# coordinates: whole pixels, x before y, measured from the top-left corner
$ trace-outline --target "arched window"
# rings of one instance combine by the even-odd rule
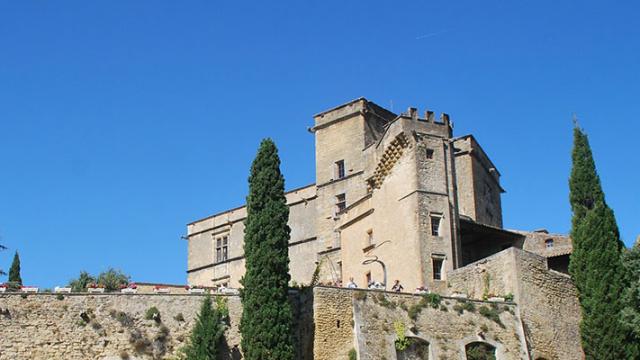
[[[467,344],[465,348],[467,360],[496,360],[495,347],[490,344],[483,342],[474,342]]]
[[[397,360],[420,360],[429,359],[429,342],[423,339],[418,338],[414,337],[410,337],[410,345],[404,350],[400,351],[396,349]]]

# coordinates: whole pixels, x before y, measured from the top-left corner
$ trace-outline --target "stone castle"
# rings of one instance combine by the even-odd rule
[[[441,114],[438,120],[430,110],[421,116],[414,107],[398,115],[362,97],[314,115],[314,126],[308,129],[315,137],[316,183],[286,192],[290,213],[291,235],[289,249],[292,282],[308,285],[316,272],[321,284],[343,287],[352,279],[360,290],[374,284],[388,291],[397,279],[408,293],[425,288],[450,299],[440,309],[446,312],[459,299],[487,300],[495,302],[506,299],[515,303],[514,318],[509,328],[516,341],[510,344],[503,333],[489,335],[471,317],[465,320],[436,311],[424,319],[408,319],[406,314],[379,305],[406,304],[406,300],[390,301],[374,297],[374,303],[363,304],[346,290],[314,291],[314,359],[343,359],[352,346],[362,359],[424,358],[464,359],[469,343],[480,342],[492,349],[497,359],[582,359],[579,330],[580,312],[576,289],[567,273],[571,244],[567,236],[549,234],[546,230],[526,231],[503,229],[502,217],[500,173],[473,135],[455,137],[449,115]],[[190,285],[237,287],[244,272],[243,239],[246,207],[238,207],[188,224],[188,281]],[[388,325],[399,321],[415,324],[406,334],[426,347],[407,356],[395,352]]]
[[[286,195],[290,211],[290,268],[292,280],[299,284],[308,284],[316,267],[320,266],[322,283],[345,284],[352,278],[359,287],[366,287],[371,282],[379,282],[390,288],[393,280],[399,280],[407,291],[423,287],[442,293],[447,291],[448,278],[452,272],[511,247],[526,250],[545,257],[553,270],[566,271],[571,247],[567,237],[550,235],[543,231],[533,232],[506,230],[502,228],[502,219],[500,173],[472,135],[454,137],[449,116],[443,113],[437,121],[432,111],[426,111],[422,118],[414,107],[398,116],[363,97],[315,115],[315,125],[308,130],[315,135],[316,183],[289,191]],[[188,282],[193,285],[237,287],[244,272],[243,242],[246,207],[238,207],[188,224]]]
[[[583,358],[579,336],[580,308],[575,287],[566,272],[571,247],[569,238],[540,230],[531,232],[502,229],[500,173],[472,135],[453,137],[450,118],[443,114],[437,121],[429,110],[421,118],[415,108],[398,115],[362,98],[315,115],[315,125],[309,129],[316,139],[316,183],[286,193],[290,214],[291,237],[289,247],[292,282],[310,284],[315,273],[324,286],[289,291],[295,320],[296,359],[333,360],[351,359],[370,360],[418,359],[577,360]],[[189,293],[174,286],[170,294],[151,291],[152,284],[140,284],[140,293],[88,293],[52,294],[0,293],[0,360],[27,359],[171,359],[189,339],[203,294]],[[188,224],[188,284],[210,288],[221,285],[237,288],[244,272],[243,239],[246,208],[240,207]],[[239,323],[242,311],[241,298],[226,292],[216,292],[227,299],[231,325],[225,333],[220,359],[241,359]],[[385,292],[397,278],[405,288],[405,292]],[[432,294],[413,295],[414,289],[426,287]],[[154,320],[147,315],[152,308],[161,316]],[[352,277],[359,288],[344,288]],[[377,289],[367,289],[369,283],[381,283]],[[484,351],[485,357],[471,356]]]

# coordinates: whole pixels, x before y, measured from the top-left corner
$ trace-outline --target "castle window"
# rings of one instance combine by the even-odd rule
[[[365,274],[365,281],[367,288],[372,282],[372,278],[371,273],[370,271]]]
[[[218,238],[216,241],[216,262],[222,262],[227,260],[228,258],[228,236],[223,236],[225,237]]]
[[[340,160],[335,163],[336,174],[336,178],[339,179],[344,178],[345,176],[345,165],[344,160]]]
[[[430,216],[431,226],[431,235],[436,236],[440,236],[440,227],[442,216],[440,215],[432,215]]]
[[[336,197],[336,212],[339,213],[340,213],[346,209],[346,196],[343,192],[342,194],[338,194]]]
[[[545,245],[547,249],[552,248],[554,245],[554,243],[553,239],[549,239],[545,240]]]
[[[373,235],[373,231],[374,230],[371,229],[367,230],[367,246],[372,245],[374,242]]]
[[[444,258],[437,257],[433,257],[432,259],[433,271],[433,279],[436,280],[441,280],[443,279],[442,274],[443,272]]]
[[[433,159],[434,151],[433,149],[427,148],[426,151],[426,158],[429,159]]]

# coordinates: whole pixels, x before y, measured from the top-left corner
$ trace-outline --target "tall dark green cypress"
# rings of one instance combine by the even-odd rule
[[[620,296],[624,288],[625,277],[621,259],[621,252],[623,247],[613,211],[607,206],[586,134],[576,126],[574,130],[574,146],[572,155],[573,165],[570,180],[570,201],[573,214],[571,234],[573,245],[573,252],[570,259],[569,271],[579,292],[579,298],[582,310],[582,320],[580,327],[582,344],[586,359],[631,359],[632,351],[627,342],[629,333],[619,320],[622,303]]]
[[[242,336],[241,344],[244,358],[248,360],[289,360],[294,358],[292,311],[288,298],[289,268],[288,245],[290,234],[288,223],[289,212],[284,194],[284,179],[280,171],[280,161],[276,147],[272,139],[265,139],[261,143],[256,157],[252,165],[249,180],[249,194],[247,198],[247,218],[245,224],[244,251],[246,272],[241,281],[243,287],[240,291],[243,308],[240,329]]]
[[[11,267],[9,271],[9,278],[8,280],[10,284],[15,286],[18,285],[22,285],[22,281],[20,273],[20,260],[17,250],[16,252],[13,259]]]

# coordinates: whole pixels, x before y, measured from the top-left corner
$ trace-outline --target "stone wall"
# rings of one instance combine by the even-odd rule
[[[580,316],[581,312],[576,289],[569,276],[549,269],[544,257],[515,248],[511,248],[456,270],[449,274],[449,293],[457,292],[466,294],[471,298],[481,299],[485,296],[513,294],[515,302],[519,304],[520,312],[532,358],[556,359],[560,360],[582,359],[579,331]]]
[[[0,295],[0,333],[0,359],[155,359],[169,359],[188,339],[203,297],[195,295],[132,295],[110,294],[97,295],[77,294],[58,296],[54,294],[39,294],[29,295],[25,298],[19,294]],[[227,300],[232,325],[227,334],[227,358],[233,358],[232,353],[236,353],[240,343],[238,328],[241,313],[240,298],[228,295]],[[145,312],[154,305],[159,311],[161,321],[145,320]]]
[[[107,360],[130,359],[170,359],[175,357],[179,348],[185,345],[188,340],[203,299],[203,295],[107,294],[65,294],[61,296],[54,294],[32,294],[25,297],[20,294],[0,294],[0,360],[33,359],[60,359],[71,360],[100,359]],[[300,293],[291,292],[295,322],[294,334],[298,350],[297,359],[310,359],[312,350],[313,323],[310,292]],[[242,311],[240,297],[220,295],[227,301],[230,315],[230,326],[225,335],[225,340],[221,354],[223,359],[240,359],[240,334],[238,329]],[[160,322],[145,319],[145,314],[150,307],[156,307],[160,314]]]
[[[203,297],[195,295],[132,295],[110,294],[95,295],[75,294],[59,296],[54,294],[35,294],[24,297],[19,294],[0,295],[0,332],[0,360],[27,359],[169,359],[187,341]],[[227,335],[227,342],[229,349],[239,346],[238,322],[241,314],[239,297],[226,297],[230,311],[231,327]],[[161,322],[145,319],[145,313],[153,305],[159,310]],[[232,359],[230,350],[227,356]]]
[[[315,303],[315,328],[314,359],[332,360],[347,359],[350,350],[357,351],[359,360],[382,359],[393,360],[411,356],[405,352],[411,350],[397,351],[395,344],[398,334],[397,326],[404,328],[404,334],[414,344],[423,344],[424,353],[418,358],[439,359],[465,359],[465,345],[474,342],[481,342],[495,346],[497,359],[501,360],[514,359],[528,359],[528,352],[516,304],[467,301],[451,298],[443,298],[434,307],[430,305],[421,306],[422,296],[355,289],[351,290],[316,287],[314,291]],[[486,309],[496,314],[497,319],[492,319],[480,313]],[[416,312],[417,307],[422,309]]]

